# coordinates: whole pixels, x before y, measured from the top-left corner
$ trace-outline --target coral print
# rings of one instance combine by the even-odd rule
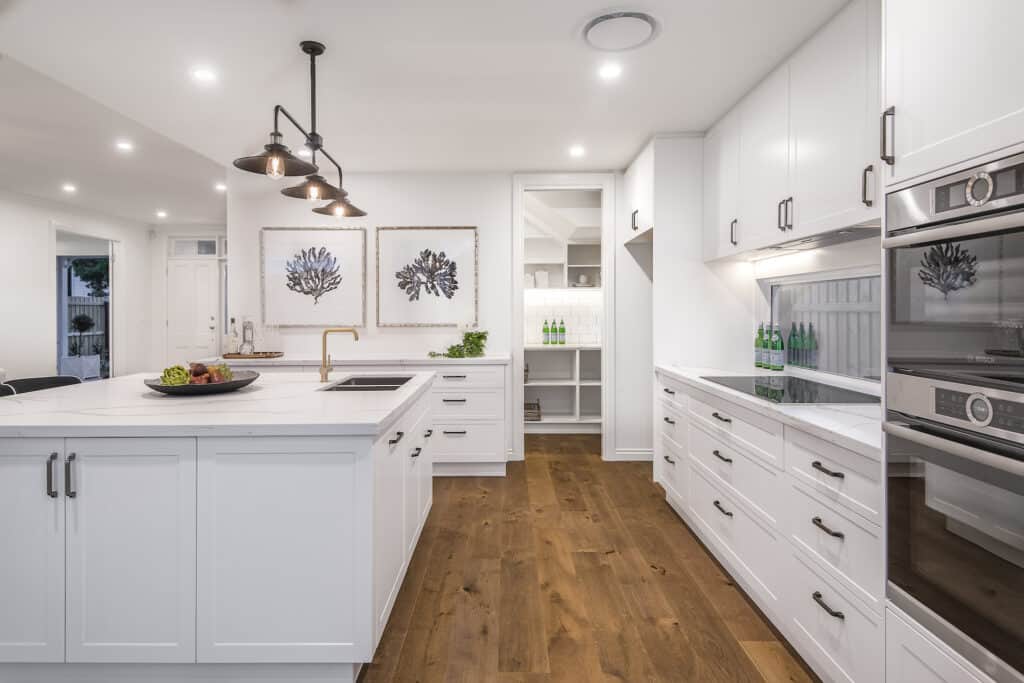
[[[421,290],[438,297],[442,295],[448,299],[452,299],[459,287],[456,275],[457,263],[447,258],[445,252],[435,252],[429,249],[424,249],[412,263],[405,266],[395,274],[398,288],[404,291],[408,296],[410,301],[419,301]]]
[[[336,259],[325,247],[302,249],[293,258],[286,263],[286,285],[288,289],[297,293],[313,297],[313,303],[317,304],[322,296],[336,289],[340,286],[343,279]]]

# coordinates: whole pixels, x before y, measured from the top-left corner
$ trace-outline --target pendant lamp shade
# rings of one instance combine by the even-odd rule
[[[352,204],[344,196],[322,207],[314,208],[313,212],[324,215],[347,218],[350,217],[362,217],[368,214]]]
[[[307,176],[305,182],[280,190],[283,195],[294,198],[306,199],[312,201],[334,200],[343,198],[340,190],[329,183],[321,176],[315,174]]]
[[[309,176],[318,172],[318,167],[291,154],[290,150],[284,145],[280,143],[280,135],[271,134],[271,143],[265,145],[265,151],[259,155],[244,157],[234,160],[233,165],[242,170],[266,175],[273,178],[278,178],[284,176]]]

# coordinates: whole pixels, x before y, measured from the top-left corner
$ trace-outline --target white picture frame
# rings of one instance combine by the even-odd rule
[[[477,228],[472,226],[454,227],[378,227],[376,231],[377,327],[442,327],[477,326],[479,319],[479,241]]]
[[[261,294],[263,323],[268,326],[291,327],[317,327],[340,326],[366,327],[366,228],[306,228],[264,227],[261,231]]]

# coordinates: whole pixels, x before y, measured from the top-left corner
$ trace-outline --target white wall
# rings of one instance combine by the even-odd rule
[[[8,378],[55,374],[57,341],[56,280],[56,231],[60,230],[90,237],[114,241],[115,261],[112,268],[113,332],[113,368],[118,375],[150,369],[150,263],[148,226],[84,211],[55,202],[49,202],[0,190],[0,244],[4,245],[3,266],[0,270],[0,310],[4,322],[0,338],[0,367],[6,369]]]
[[[331,354],[338,360],[394,353],[425,357],[429,350],[442,350],[461,338],[457,331],[450,328],[376,328],[376,226],[477,226],[479,237],[479,326],[489,332],[487,352],[502,355],[510,351],[511,297],[511,175],[499,173],[421,173],[353,174],[344,177],[352,202],[369,213],[366,218],[342,220],[312,213],[310,203],[281,196],[279,190],[286,185],[256,175],[233,172],[229,178],[227,215],[229,311],[237,320],[247,316],[257,322],[261,321],[260,286],[260,228],[336,226],[367,228],[367,327],[361,330],[358,344],[343,336],[332,340]],[[320,357],[320,328],[281,328],[281,351],[295,357]]]

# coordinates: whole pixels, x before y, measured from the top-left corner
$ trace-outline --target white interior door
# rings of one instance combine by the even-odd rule
[[[66,440],[65,450],[71,461],[69,489],[75,496],[66,498],[67,552],[66,630],[67,662],[142,662],[167,663],[195,661],[196,440],[184,438],[93,438]]]
[[[220,303],[220,269],[216,259],[169,259],[167,267],[167,362],[174,364],[219,355]]]
[[[64,499],[60,478],[63,449],[63,439],[0,439],[0,662],[64,662],[64,541],[65,533]]]

